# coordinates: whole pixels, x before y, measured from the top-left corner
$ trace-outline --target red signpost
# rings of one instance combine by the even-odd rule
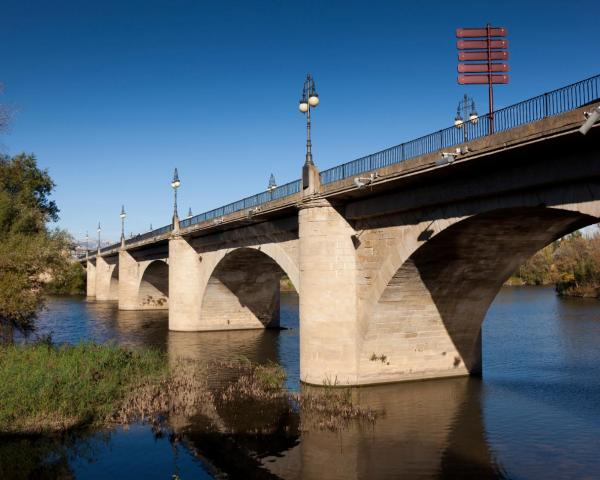
[[[485,28],[460,28],[456,30],[456,37],[461,39],[465,38],[469,40],[457,40],[459,62],[473,62],[471,63],[459,63],[458,68],[458,83],[462,85],[477,84],[488,84],[489,92],[489,120],[490,134],[494,132],[493,84],[507,84],[510,76],[501,73],[508,72],[508,64],[495,62],[508,59],[508,40],[501,38],[507,36],[507,30],[502,27],[493,27],[488,24]]]

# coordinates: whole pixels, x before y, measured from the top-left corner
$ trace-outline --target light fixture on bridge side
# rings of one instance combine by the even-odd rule
[[[580,134],[586,135],[593,126],[600,118],[600,106],[596,106],[593,110],[584,113],[586,120],[579,130]]]
[[[358,189],[362,188],[367,185],[372,184],[374,180],[378,177],[378,175],[375,171],[375,173],[371,173],[369,177],[358,177],[354,178],[354,182]]]
[[[121,245],[124,249],[125,243],[124,224],[126,216],[126,211],[125,213],[124,205],[122,205],[122,207],[120,215],[119,215],[121,219]]]
[[[457,152],[442,152],[441,157],[435,161],[437,166],[441,166],[446,164],[450,164],[454,162],[456,158],[460,155],[460,151],[461,150],[457,149]]]
[[[174,195],[174,201],[173,226],[173,230],[178,231],[179,229],[179,222],[177,204],[177,189],[181,186],[181,182],[179,178],[177,168],[175,168],[173,178],[171,184],[172,189],[173,187]]]
[[[311,109],[316,107],[319,103],[319,97],[317,93],[314,80],[311,74],[308,73],[305,80],[302,93],[302,96],[299,102],[299,111],[307,115],[307,132],[306,155],[305,165],[314,165],[312,157],[311,130],[311,116],[310,118]]]
[[[462,100],[458,103],[456,116],[454,122],[454,126],[459,129],[463,129],[463,135],[465,144],[468,140],[468,123],[475,125],[479,119],[476,110],[474,100],[465,94]],[[468,117],[468,121],[464,120]]]

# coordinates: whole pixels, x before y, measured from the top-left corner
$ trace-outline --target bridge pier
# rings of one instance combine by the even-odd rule
[[[174,235],[169,241],[169,289],[171,293],[169,309],[169,330],[180,331],[194,331],[199,330],[199,321],[201,310],[202,288],[202,268],[200,259],[194,248],[182,236]]]
[[[118,267],[115,261],[108,262],[104,257],[98,256],[96,258],[96,288],[96,299],[103,301],[118,301]]]
[[[356,282],[356,256],[352,236],[355,232],[342,215],[326,199],[312,199],[304,203],[299,209],[299,230],[300,300],[300,377],[303,382],[314,384],[330,384],[351,385],[357,383],[358,337]]]
[[[86,297],[96,297],[96,266],[89,258],[86,262]]]
[[[138,276],[139,266],[138,262],[126,251],[122,249],[119,253],[119,261],[118,265],[119,273],[118,299],[119,303],[118,306],[120,310],[138,310],[139,305],[138,298],[139,280]]]

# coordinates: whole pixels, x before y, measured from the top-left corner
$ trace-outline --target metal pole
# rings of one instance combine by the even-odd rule
[[[174,188],[174,218],[178,218],[177,207],[177,188]]]
[[[307,143],[306,145],[307,149],[305,165],[313,165],[312,153],[311,134],[311,120],[310,116],[311,106],[309,100],[310,99],[311,87],[310,83],[311,77],[307,76],[305,85],[307,94],[307,103],[308,107],[307,114]]]
[[[487,35],[487,50],[488,72],[489,100],[489,122],[490,128],[489,134],[494,134],[494,122],[493,99],[493,92],[492,75],[491,68],[492,70],[491,57],[491,27],[489,23],[486,25]]]
[[[462,113],[463,119],[463,130],[464,142],[467,143],[468,141],[468,135],[467,131],[468,125],[467,117],[468,111],[467,113],[468,98],[466,94],[464,94],[463,107]]]

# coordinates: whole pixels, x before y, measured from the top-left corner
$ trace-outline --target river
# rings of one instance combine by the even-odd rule
[[[326,430],[295,431],[293,418],[277,418],[269,433],[252,435],[218,434],[195,428],[195,419],[172,420],[173,429],[181,435],[157,434],[144,425],[55,439],[0,439],[0,474],[1,478],[156,479],[254,478],[261,479],[374,479],[417,478],[423,479],[470,478],[485,479],[598,478],[600,472],[600,304],[596,300],[558,298],[550,287],[507,287],[502,289],[488,312],[483,327],[483,377],[446,379],[356,388],[351,395],[358,404],[371,406],[381,413],[373,425],[355,424],[334,432]],[[295,294],[285,294],[281,301],[281,331],[242,331],[195,333],[168,332],[166,312],[122,312],[112,303],[90,302],[78,297],[52,297],[40,318],[38,334],[51,334],[54,342],[111,341],[130,346],[151,345],[166,349],[169,356],[205,360],[244,356],[256,362],[277,361],[286,368],[288,388],[299,389],[298,301]],[[239,411],[232,416],[219,411],[217,422],[253,421]]]

